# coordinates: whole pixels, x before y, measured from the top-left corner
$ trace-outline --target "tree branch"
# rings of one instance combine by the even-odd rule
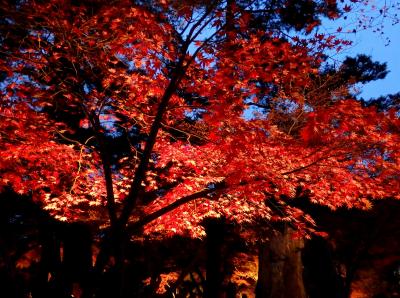
[[[220,191],[225,188],[225,184],[222,182],[216,185],[215,187],[211,188],[206,188],[202,190],[187,196],[183,197],[168,205],[144,217],[138,221],[129,226],[129,231],[134,232],[140,228],[153,221],[163,215],[170,212],[183,205],[187,203],[197,199],[206,197],[211,199],[215,196],[217,191]]]
[[[182,53],[177,66],[173,74],[169,84],[162,97],[154,120],[150,129],[150,132],[138,167],[135,173],[130,192],[125,201],[126,202],[123,208],[117,223],[122,227],[125,226],[136,203],[138,197],[142,188],[141,184],[146,172],[153,148],[156,141],[158,132],[161,126],[163,116],[165,112],[170,99],[176,90],[182,77],[183,77],[185,71],[183,65],[186,56],[187,46],[182,49]]]

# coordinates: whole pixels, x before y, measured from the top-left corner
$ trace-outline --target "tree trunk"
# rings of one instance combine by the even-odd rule
[[[38,271],[34,280],[32,292],[32,297],[36,298],[57,297],[65,297],[64,285],[61,266],[60,243],[60,236],[58,232],[59,227],[57,223],[43,222],[40,227],[39,236],[41,247],[41,255],[40,262],[38,266]]]
[[[344,281],[339,273],[338,266],[334,259],[332,247],[327,240],[321,237],[315,236],[305,243],[305,247],[303,251],[304,277],[307,293],[310,298],[317,298],[321,297],[328,298],[348,298],[345,295]]]
[[[289,228],[285,227],[280,231],[274,231],[268,242],[260,245],[259,252],[259,265],[258,280],[256,290],[256,298],[306,298],[306,295],[303,280],[303,266],[301,256],[301,251],[304,245],[303,239],[293,239],[293,230]]]
[[[223,262],[222,249],[224,234],[224,224],[223,220],[215,219],[211,219],[206,223],[207,243],[206,279],[205,286],[205,298],[217,298],[222,296],[223,289],[222,285],[224,280],[223,271]]]
[[[89,227],[82,223],[74,223],[65,225],[63,239],[63,271],[67,289],[69,293],[76,290],[86,292],[89,285],[89,278],[92,268],[92,236]]]

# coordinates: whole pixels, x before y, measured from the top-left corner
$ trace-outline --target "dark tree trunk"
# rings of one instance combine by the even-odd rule
[[[306,298],[306,296],[303,279],[303,266],[301,256],[301,251],[304,245],[302,239],[297,239],[293,238],[293,230],[284,226],[281,231],[274,231],[268,242],[261,244],[259,250],[259,265],[258,280],[256,290],[256,298]]]
[[[80,291],[86,292],[86,289],[89,284],[89,277],[91,273],[92,265],[92,235],[87,225],[80,223],[71,223],[73,224],[66,225],[64,229],[63,246],[64,255],[63,256],[63,272],[65,277],[66,285],[68,292],[72,292],[74,285],[79,286]]]
[[[58,231],[58,223],[53,223],[45,222],[41,225],[39,233],[40,233],[41,255],[40,262],[38,266],[38,271],[33,284],[32,295],[33,298],[60,297],[60,298],[65,297],[63,280],[61,272],[60,238]]]
[[[223,267],[223,261],[222,248],[225,230],[224,225],[224,221],[217,219],[211,219],[207,221],[206,226],[207,240],[206,238],[207,252],[206,272],[205,295],[206,298],[217,298],[222,296],[223,289],[222,285],[224,280]]]
[[[305,243],[305,247],[303,253],[303,261],[305,270],[304,278],[308,296],[311,298],[317,298],[321,297],[330,298],[343,298],[347,297],[345,294],[344,281],[340,274],[338,266],[335,262],[333,254],[333,250],[328,241],[320,237],[315,236],[310,240]]]

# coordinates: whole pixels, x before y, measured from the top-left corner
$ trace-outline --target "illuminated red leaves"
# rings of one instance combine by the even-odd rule
[[[370,198],[399,197],[399,119],[395,112],[379,113],[352,100],[341,101],[325,90],[328,97],[323,104],[318,104],[319,96],[310,92],[322,60],[321,53],[327,49],[337,49],[349,42],[318,33],[308,37],[308,43],[299,37],[291,39],[278,33],[248,27],[252,17],[236,7],[237,25],[233,31],[224,32],[225,12],[219,6],[209,24],[214,29],[222,29],[212,43],[200,34],[192,40],[192,48],[180,54],[185,44],[170,16],[187,24],[195,10],[191,5],[177,8],[177,15],[164,15],[165,4],[157,11],[122,1],[114,5],[101,1],[95,10],[82,4],[75,6],[63,1],[54,0],[20,7],[17,23],[30,29],[23,37],[17,35],[3,46],[8,60],[0,62],[1,71],[7,76],[3,94],[0,128],[1,146],[1,187],[10,187],[22,194],[30,194],[61,220],[88,219],[103,207],[106,195],[98,143],[70,139],[73,130],[82,130],[98,141],[105,135],[136,128],[138,143],[129,143],[126,155],[113,165],[112,182],[116,204],[123,204],[130,191],[130,187],[161,100],[178,66],[179,59],[184,60],[178,73],[184,73],[170,98],[162,119],[148,169],[142,182],[143,190],[135,214],[135,219],[170,205],[181,198],[221,183],[225,185],[224,191],[185,204],[145,227],[145,233],[184,234],[199,237],[205,233],[199,223],[207,217],[223,216],[232,221],[250,226],[259,220],[292,221],[299,226],[312,225],[311,219],[288,203],[300,194],[308,195],[311,201],[334,209],[341,206],[368,208]],[[318,23],[311,23],[306,30],[310,32]],[[192,56],[195,50],[199,50],[197,57]]]
[[[375,198],[398,197],[399,183],[399,135],[393,128],[399,118],[390,118],[372,108],[365,108],[359,103],[353,100],[339,101],[328,108],[321,108],[309,114],[300,137],[290,137],[270,125],[264,132],[261,125],[264,121],[226,121],[224,130],[221,125],[210,134],[214,147],[203,147],[167,146],[162,154],[166,159],[176,157],[176,166],[188,174],[190,164],[199,165],[204,169],[201,175],[205,175],[198,187],[205,184],[210,174],[223,180],[229,186],[219,200],[213,201],[207,199],[182,206],[177,210],[157,220],[154,224],[147,227],[148,233],[169,229],[182,233],[190,233],[191,228],[195,237],[201,236],[203,231],[198,229],[198,223],[207,216],[223,216],[230,220],[248,224],[259,218],[271,220],[289,220],[305,228],[304,223],[313,224],[311,219],[305,220],[304,214],[299,210],[292,210],[284,201],[294,199],[300,189],[307,192],[312,202],[335,209],[341,207],[367,209],[371,207],[370,199]],[[177,189],[158,199],[154,210],[169,204],[180,197],[198,189],[190,186],[199,172],[193,171],[194,176],[184,181]],[[269,200],[267,194],[275,198],[280,206],[281,212],[271,208],[264,200]],[[236,126],[229,128],[228,123]],[[178,151],[169,151],[173,148]]]
[[[31,195],[33,199],[58,218],[66,220],[67,213],[70,220],[75,218],[84,210],[78,210],[94,203],[99,204],[102,187],[90,194],[84,194],[96,184],[94,179],[90,179],[89,175],[95,178],[95,172],[92,167],[95,160],[82,148],[66,145],[58,143],[56,138],[61,138],[65,128],[59,123],[55,123],[50,120],[42,113],[37,113],[23,103],[9,108],[2,108],[0,113],[1,123],[0,130],[1,150],[0,169],[1,174],[0,189],[10,187],[19,194]]]

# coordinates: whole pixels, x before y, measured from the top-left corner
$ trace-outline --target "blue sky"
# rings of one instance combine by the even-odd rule
[[[369,83],[362,87],[362,95],[364,98],[377,97],[381,95],[400,92],[400,25],[394,26],[386,27],[385,34],[391,41],[389,45],[385,45],[386,39],[376,34],[367,31],[356,34],[356,39],[355,44],[351,50],[354,53],[363,53],[372,56],[373,60],[376,60],[380,62],[386,62],[389,72],[385,79]]]
[[[375,0],[374,2],[378,8],[370,11],[363,14],[351,13],[346,20],[341,18],[332,22],[324,22],[323,26],[325,31],[331,33],[336,31],[339,26],[343,28],[342,34],[343,38],[351,40],[353,42],[352,46],[338,54],[335,58],[342,61],[346,56],[354,56],[358,54],[363,54],[370,55],[373,61],[386,62],[389,72],[385,79],[372,82],[359,86],[361,92],[360,96],[365,99],[374,98],[388,94],[400,92],[400,24],[393,25],[393,22],[400,18],[395,15],[398,11],[400,5],[397,0]],[[362,15],[375,19],[365,30],[356,29],[356,33],[352,33],[355,26]],[[396,4],[394,8],[390,9],[384,18],[379,12],[380,5],[384,3]],[[380,31],[374,32],[378,27]],[[383,29],[380,28],[383,24]]]

